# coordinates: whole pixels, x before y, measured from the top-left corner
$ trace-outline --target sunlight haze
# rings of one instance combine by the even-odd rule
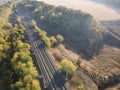
[[[36,0],[39,1],[43,1],[51,5],[59,6],[63,5],[62,6],[68,7],[66,8],[71,8],[77,10],[82,10],[82,11],[90,14],[94,16],[94,17],[99,19],[100,20],[108,20],[106,21],[111,20],[115,20],[120,19],[120,14],[119,13],[120,11],[116,10],[115,10],[109,6],[102,4],[97,3],[92,1],[86,0]]]

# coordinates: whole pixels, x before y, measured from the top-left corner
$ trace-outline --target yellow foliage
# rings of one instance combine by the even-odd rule
[[[31,20],[31,25],[36,26],[36,23],[34,19]]]
[[[16,19],[18,23],[21,23],[21,17],[19,16],[17,16]]]
[[[0,44],[2,44],[6,42],[3,38],[0,38]]]
[[[85,90],[84,85],[82,84],[78,86],[78,90]]]
[[[12,10],[12,6],[14,6],[10,3],[7,3],[5,4],[0,7],[0,12],[1,10],[0,15],[0,27],[1,29],[3,25],[7,22],[8,22],[8,18]]]
[[[60,63],[61,66],[63,70],[69,73],[70,74],[71,74],[76,71],[77,67],[69,60],[67,59],[63,59]]]
[[[30,75],[26,75],[23,79],[25,83],[31,83],[32,81],[32,76]]]
[[[56,37],[56,38],[59,44],[60,43],[64,41],[64,40],[63,36],[58,34]]]
[[[3,51],[3,45],[0,44],[0,51]]]
[[[17,84],[15,85],[19,87],[23,86],[23,82],[20,80],[14,84]]]
[[[39,88],[40,85],[38,80],[33,80],[32,83],[32,90],[41,90],[40,86]]]

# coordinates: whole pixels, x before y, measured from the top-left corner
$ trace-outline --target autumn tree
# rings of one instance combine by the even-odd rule
[[[32,19],[31,22],[31,26],[36,26],[36,23],[34,19]]]
[[[22,23],[21,18],[22,17],[18,16],[16,18],[17,23]]]
[[[25,29],[22,24],[21,19],[19,16],[16,18],[17,24],[16,25],[12,25],[12,24],[8,22],[8,18],[12,8],[10,3],[7,3],[0,7],[0,22],[1,20],[0,29],[0,90],[41,90],[39,82],[40,81],[36,78],[38,77],[38,73],[33,63],[32,58],[30,52],[30,45],[26,43],[24,43],[24,31]]]
[[[21,89],[30,90],[35,90],[33,89],[38,90],[40,90],[40,86],[39,81],[35,78],[38,77],[38,73],[35,67],[34,66],[32,59],[30,55],[30,48],[29,44],[25,43],[20,40],[13,42],[15,43],[14,45],[15,49],[14,52],[15,50],[13,57],[11,61],[13,72],[14,70],[14,74],[17,79],[16,81],[15,79],[15,83],[11,84],[11,90]]]
[[[7,23],[3,25],[2,29],[9,30],[11,30],[13,28],[11,24],[9,23]]]
[[[45,35],[42,39],[47,47],[50,47],[51,45],[50,38],[49,37],[45,37]]]
[[[68,77],[68,74],[71,75],[75,72],[77,68],[71,61],[67,59],[63,59],[60,63],[62,70],[63,71],[67,72],[66,73],[66,81]]]
[[[53,36],[51,37],[50,38],[51,42],[51,46],[54,47],[57,45],[57,41],[55,37]]]
[[[64,41],[64,40],[63,36],[58,34],[56,37],[58,43],[60,43]]]

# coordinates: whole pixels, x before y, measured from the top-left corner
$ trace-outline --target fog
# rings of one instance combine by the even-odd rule
[[[84,12],[88,13],[92,15],[96,18],[102,21],[103,20],[107,21],[111,20],[115,20],[120,19],[120,11],[118,10],[116,10],[109,6],[102,4],[98,3],[88,0],[36,0],[39,1],[43,1],[51,5],[59,6],[63,5],[62,6],[68,7],[66,8],[71,8],[77,10],[82,10]]]

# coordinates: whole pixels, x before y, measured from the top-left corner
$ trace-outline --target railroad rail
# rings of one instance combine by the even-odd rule
[[[29,40],[29,42],[31,46],[33,51],[34,51],[35,55],[36,61],[38,65],[37,65],[39,69],[40,70],[43,77],[44,87],[45,88],[49,90],[67,90],[64,84],[64,81],[60,74],[57,70],[52,62],[52,61],[46,49],[46,47],[42,40],[40,38],[37,32],[33,29],[29,29],[27,28],[28,24],[23,25],[26,27],[26,34]]]

